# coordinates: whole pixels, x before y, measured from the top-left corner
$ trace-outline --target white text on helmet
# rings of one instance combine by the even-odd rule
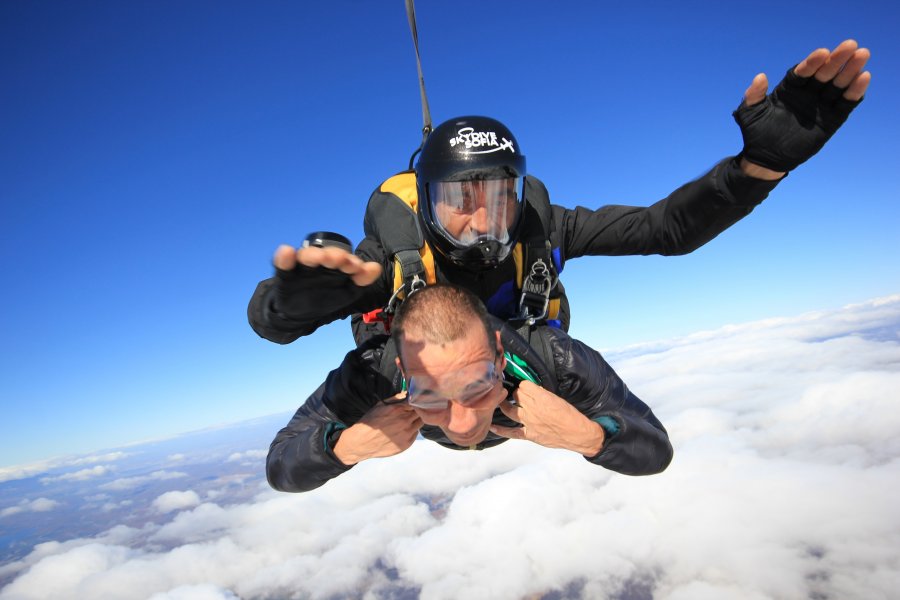
[[[489,147],[491,148],[477,152],[471,154],[489,153],[508,149],[511,153],[516,153],[511,141],[501,137],[502,144],[498,142],[496,133],[492,131],[490,132],[477,132],[471,127],[466,127],[459,130],[456,137],[450,139],[450,144],[452,148],[459,144],[464,144],[466,149]]]

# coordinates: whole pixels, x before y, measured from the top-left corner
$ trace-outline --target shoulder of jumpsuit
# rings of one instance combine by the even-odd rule
[[[545,200],[550,207],[550,223],[551,231],[555,232],[558,252],[559,270],[563,270],[567,257],[567,253],[565,233],[565,216],[569,209],[551,202],[549,192],[546,186],[541,179],[529,173],[526,177],[526,196],[536,194],[541,198]]]
[[[579,404],[588,397],[594,397],[606,384],[604,383],[610,375],[611,368],[600,353],[560,328],[542,325],[532,328],[529,344],[533,347],[543,346],[539,351],[545,358],[545,365],[553,375],[556,394],[574,404]]]
[[[349,406],[355,406],[364,412],[380,400],[400,391],[399,371],[394,360],[397,354],[393,339],[388,335],[376,335],[346,354],[340,366],[330,373],[326,382],[325,403],[336,413],[340,413]]]
[[[528,340],[507,322],[493,315],[488,315],[493,329],[499,331],[504,352],[512,354],[523,360],[528,367],[538,375],[542,387],[556,393],[558,380],[554,364],[556,359],[549,355],[550,347],[543,341],[544,330],[554,329],[546,325],[538,325],[527,330]]]
[[[589,415],[608,406],[611,401],[613,404],[625,402],[629,396],[627,385],[606,360],[601,353],[582,341],[557,328],[547,328],[543,333],[549,347],[549,353],[554,359],[554,366],[558,383],[557,395],[565,399],[584,414]]]

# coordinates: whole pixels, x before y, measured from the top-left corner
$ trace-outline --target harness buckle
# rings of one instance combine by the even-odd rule
[[[550,269],[542,259],[536,259],[532,265],[530,272],[523,281],[519,305],[519,318],[531,325],[547,316],[549,304],[549,296],[553,283]]]
[[[368,315],[375,313],[381,313],[382,315],[376,319],[384,322],[387,330],[389,331],[390,322],[402,302],[401,293],[406,292],[406,297],[426,287],[427,282],[416,273],[411,279],[403,284],[395,290],[385,307],[382,309],[377,309],[363,316],[364,321]]]

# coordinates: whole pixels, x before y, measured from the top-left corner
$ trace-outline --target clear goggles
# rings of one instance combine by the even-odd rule
[[[462,181],[437,181],[429,184],[429,198],[437,224],[443,229],[447,237],[461,247],[468,247],[483,239],[490,239],[505,243],[510,240],[510,230],[515,224],[518,216],[524,178],[511,178]]]
[[[502,378],[502,372],[497,369],[497,361],[484,360],[471,363],[439,380],[427,375],[417,375],[409,377],[407,385],[407,403],[411,406],[427,410],[444,410],[452,402],[471,408],[479,408],[480,401],[488,399],[491,392]]]

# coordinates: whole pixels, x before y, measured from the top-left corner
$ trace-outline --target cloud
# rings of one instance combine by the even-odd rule
[[[153,481],[162,481],[179,478],[186,477],[187,473],[161,470],[153,472],[149,475],[126,478],[121,478],[99,486],[100,489],[116,491],[128,490]]]
[[[152,506],[157,512],[166,513],[192,507],[200,504],[200,499],[198,494],[193,491],[170,491],[161,495],[154,500]]]
[[[75,466],[79,466],[101,462],[113,462],[129,457],[130,453],[118,451],[103,454],[74,457],[59,457],[27,464],[0,468],[0,483],[31,477],[54,470]]]
[[[56,508],[61,504],[57,501],[46,498],[39,498],[30,501],[24,500],[14,506],[0,510],[0,517],[4,517],[25,512],[47,512]]]
[[[838,310],[732,326],[683,338],[608,353],[607,357],[636,394],[651,404],[668,428],[676,450],[674,464],[662,475],[633,479],[592,466],[577,455],[514,441],[484,452],[453,452],[421,440],[397,457],[365,462],[314,492],[297,495],[275,493],[262,485],[253,501],[231,504],[202,502],[164,522],[137,528],[117,526],[97,537],[42,544],[6,572],[19,576],[0,592],[0,599],[91,597],[144,598],[278,598],[387,597],[520,599],[529,597],[697,599],[744,598],[891,598],[900,586],[900,518],[894,499],[900,495],[900,447],[894,439],[900,420],[895,404],[900,374],[900,296]]]
[[[91,464],[101,462],[111,462],[118,461],[130,456],[130,453],[119,451],[113,452],[97,455],[92,455],[72,460],[70,464],[74,465]]]
[[[216,586],[208,585],[195,585],[179,587],[164,593],[155,594],[148,600],[240,600],[237,596],[227,590],[224,590]]]
[[[98,509],[104,512],[109,512],[123,508],[131,506],[135,503],[131,500],[124,500],[118,503],[112,502],[107,502],[102,504]]]
[[[57,476],[41,478],[41,482],[46,483],[60,481],[82,481],[106,475],[112,472],[111,468],[101,465],[80,470],[75,472],[67,473]]]
[[[268,453],[268,449],[256,449],[254,450],[250,450],[243,452],[232,453],[227,460],[229,462],[239,462],[243,461],[254,462],[260,462],[264,463]]]

